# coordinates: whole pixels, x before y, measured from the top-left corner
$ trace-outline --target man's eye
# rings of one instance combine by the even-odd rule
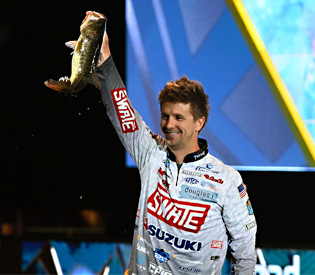
[[[168,116],[167,115],[163,115],[160,117],[164,120],[167,120],[168,118]]]
[[[182,120],[184,118],[181,116],[176,116],[177,121],[178,120]]]

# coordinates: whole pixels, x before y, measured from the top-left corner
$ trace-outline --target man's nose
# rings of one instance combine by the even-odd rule
[[[169,129],[174,128],[174,124],[175,122],[174,118],[173,118],[170,116],[167,121],[165,126]]]

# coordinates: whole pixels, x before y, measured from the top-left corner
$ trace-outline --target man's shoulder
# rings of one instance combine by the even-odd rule
[[[203,160],[203,161],[207,167],[211,167],[214,170],[220,171],[220,173],[230,173],[238,175],[239,173],[235,168],[230,165],[225,163],[220,159],[208,153],[204,159]]]

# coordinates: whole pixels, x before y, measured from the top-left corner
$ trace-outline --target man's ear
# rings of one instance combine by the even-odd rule
[[[205,118],[204,116],[197,119],[197,121],[198,123],[195,131],[197,132],[201,132],[200,131],[203,127],[205,123]]]

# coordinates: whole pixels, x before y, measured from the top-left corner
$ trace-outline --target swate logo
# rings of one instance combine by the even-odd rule
[[[167,192],[159,182],[157,188],[153,193],[148,199],[148,213],[163,221],[171,226],[175,227],[182,230],[194,233],[198,233],[201,227],[204,223],[207,215],[210,208],[210,205],[205,204],[188,202],[176,200],[170,198]]]
[[[111,91],[112,96],[116,111],[122,130],[123,133],[127,133],[134,132],[138,130],[138,126],[134,115],[134,111],[130,105],[125,88],[120,88],[122,89],[116,89]]]

